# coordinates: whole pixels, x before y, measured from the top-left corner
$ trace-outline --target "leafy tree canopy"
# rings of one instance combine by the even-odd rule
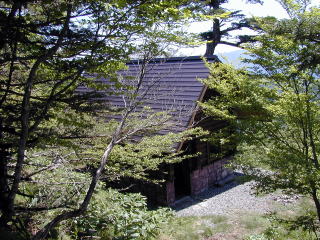
[[[131,106],[122,112],[123,120],[121,124],[112,122],[106,124],[103,119],[110,111],[102,101],[87,101],[100,95],[95,91],[88,94],[80,94],[76,91],[81,84],[96,90],[105,90],[112,93],[109,85],[98,83],[95,79],[100,76],[110,78],[116,87],[125,89],[118,80],[116,74],[119,69],[125,68],[125,63],[131,56],[148,50],[148,56],[163,55],[164,43],[185,41],[184,36],[178,28],[190,14],[190,10],[184,5],[186,1],[117,0],[105,1],[67,1],[63,0],[53,1],[14,1],[13,1],[0,1],[0,159],[0,228],[8,229],[17,227],[14,223],[19,222],[22,215],[26,219],[36,211],[47,211],[53,209],[61,209],[52,215],[57,216],[35,239],[44,238],[52,227],[56,226],[61,221],[79,215],[85,211],[88,206],[96,185],[102,174],[108,157],[93,160],[99,153],[103,155],[107,145],[107,157],[115,144],[122,142],[125,132],[130,126],[135,128],[134,121],[130,125],[126,121],[136,105]],[[124,173],[143,177],[142,171],[149,168],[145,160],[142,165]],[[110,169],[121,171],[123,166],[127,166],[126,161],[133,165],[137,158],[129,158],[117,165],[110,165]],[[163,123],[153,113],[147,119]],[[84,200],[81,205],[81,193],[90,187]],[[67,213],[65,209],[74,209]],[[96,151],[90,150],[96,146]],[[147,125],[145,131],[150,130]],[[152,154],[145,152],[145,156]],[[164,138],[168,142],[172,141]]]
[[[289,19],[278,20],[271,17],[256,19],[264,33],[254,39],[257,41],[246,46],[250,56],[245,61],[251,65],[246,69],[237,69],[230,65],[217,63],[210,66],[212,76],[203,82],[216,91],[216,96],[202,105],[208,114],[227,120],[230,124],[239,143],[235,165],[254,178],[257,183],[258,190],[266,192],[282,189],[289,193],[307,194],[313,199],[320,219],[319,189],[320,177],[319,161],[320,147],[319,131],[320,123],[320,100],[319,91],[320,81],[319,40],[320,13],[318,7],[309,7],[310,1],[296,1],[282,0],[281,2],[290,15]]]
[[[194,11],[200,20],[208,20],[212,21],[212,29],[206,32],[200,34],[201,39],[207,42],[206,56],[213,55],[216,48],[218,44],[222,44],[237,47],[242,47],[242,44],[253,41],[253,36],[246,34],[234,34],[234,31],[239,30],[246,29],[250,29],[255,31],[259,30],[259,28],[255,21],[255,19],[246,17],[240,10],[231,10],[224,8],[224,4],[228,3],[228,0],[199,0],[195,1],[191,1],[191,5],[194,6]],[[259,0],[248,0],[247,3],[254,4],[263,4],[263,1]]]

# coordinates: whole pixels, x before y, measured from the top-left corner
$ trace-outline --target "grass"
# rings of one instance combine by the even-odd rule
[[[171,221],[170,221],[168,225],[164,226],[163,231],[161,231],[165,234],[161,234],[160,237],[161,240],[167,240],[171,239],[180,240],[186,239],[187,240],[191,240],[195,239],[196,240],[201,239],[200,236],[204,236],[206,232],[206,234],[212,234],[207,232],[210,231],[210,228],[205,226],[201,225],[200,218],[196,217],[178,217],[180,218],[175,218]]]
[[[209,237],[213,235],[218,232],[222,232],[226,231],[230,228],[230,224],[227,223],[228,218],[224,216],[211,216],[197,217],[193,216],[191,217],[179,217],[175,218],[167,225],[162,228],[162,233],[159,237],[160,240],[198,240]]]
[[[260,214],[243,210],[233,215],[219,215],[196,217],[176,217],[167,225],[163,226],[159,240],[202,240],[206,239],[215,240],[286,240],[311,240],[316,239],[314,233],[302,228],[301,225],[301,216],[309,216],[314,217],[315,211],[312,201],[307,198],[303,198],[293,204],[283,205],[283,204],[275,202],[272,207],[272,213],[267,215]],[[300,223],[294,227],[293,223],[300,218]]]
[[[267,227],[269,226],[269,222],[267,218],[264,216],[263,216],[256,214],[245,214],[239,217],[238,218],[239,223],[249,232],[259,232],[263,230]]]

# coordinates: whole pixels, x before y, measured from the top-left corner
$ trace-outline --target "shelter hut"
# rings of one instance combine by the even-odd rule
[[[225,127],[226,123],[209,117],[205,117],[198,106],[198,102],[205,101],[215,93],[198,80],[208,78],[210,73],[202,58],[197,56],[191,57],[177,57],[165,59],[153,59],[149,61],[147,66],[144,70],[142,92],[144,105],[148,106],[155,111],[170,111],[176,124],[173,124],[171,128],[162,130],[156,134],[165,134],[168,132],[180,132],[192,127],[201,127],[206,130],[214,131]],[[224,166],[230,159],[229,155],[219,158],[212,157],[215,153],[219,152],[219,146],[214,146],[199,139],[193,139],[190,141],[183,142],[175,144],[175,151],[183,150],[185,154],[191,154],[199,152],[200,154],[195,157],[185,160],[179,163],[163,166],[162,169],[168,173],[165,177],[165,183],[161,184],[136,184],[133,191],[138,191],[147,196],[151,202],[166,205],[172,205],[177,200],[185,196],[198,194],[229,177],[233,173]],[[128,69],[119,73],[122,77],[135,79],[141,72],[142,61],[135,60],[128,63]],[[113,106],[124,107],[125,103],[122,95],[105,95],[104,100]],[[206,56],[208,62],[218,61],[217,56]],[[106,79],[97,79],[100,81],[110,81]],[[115,119],[120,117],[115,115]]]

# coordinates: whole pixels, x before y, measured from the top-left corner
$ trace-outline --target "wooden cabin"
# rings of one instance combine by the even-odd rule
[[[143,95],[144,104],[156,111],[164,111],[169,110],[177,124],[170,129],[162,130],[157,134],[165,134],[168,132],[177,132],[185,130],[191,127],[199,126],[207,130],[213,131],[224,127],[226,123],[209,118],[206,118],[198,107],[197,102],[206,100],[214,93],[201,83],[198,79],[203,79],[209,77],[209,71],[201,57],[195,56],[191,57],[177,57],[165,59],[154,59],[148,62],[148,65],[143,74],[144,80],[144,90],[150,86],[154,89]],[[164,184],[136,184],[132,191],[138,191],[147,196],[150,201],[164,205],[172,205],[177,200],[185,196],[199,194],[223,179],[228,177],[232,172],[224,166],[228,161],[229,157],[216,158],[212,157],[215,152],[219,150],[219,147],[196,139],[187,142],[177,143],[175,147],[176,151],[183,150],[187,153],[194,153],[201,152],[198,156],[176,164],[162,166],[163,170],[169,174],[164,175],[166,180]],[[119,74],[126,77],[131,76],[133,80],[138,74],[141,74],[141,61],[132,61],[127,64],[128,70],[120,72]],[[117,95],[109,95],[104,98],[109,104],[120,108],[124,106],[123,96]],[[205,58],[210,62],[219,61],[215,55]],[[99,81],[108,81],[105,79],[99,79]]]

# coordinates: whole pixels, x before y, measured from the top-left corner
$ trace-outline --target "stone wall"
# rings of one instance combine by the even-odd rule
[[[193,171],[190,175],[191,189],[191,195],[196,195],[204,191],[215,184],[222,179],[226,177],[232,173],[231,169],[226,169],[225,164],[227,164],[230,159],[231,158],[226,158],[214,162],[210,164],[198,169]]]

